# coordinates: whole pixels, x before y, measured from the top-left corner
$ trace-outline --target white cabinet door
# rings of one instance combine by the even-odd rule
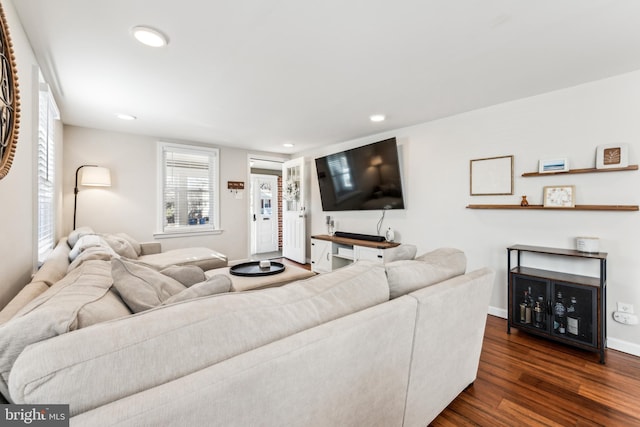
[[[320,273],[326,273],[332,271],[332,243],[328,241],[311,238],[311,268],[313,272]]]
[[[376,261],[382,263],[384,259],[384,252],[382,249],[372,248],[361,246],[354,245],[354,258],[357,262],[357,260],[369,260]]]

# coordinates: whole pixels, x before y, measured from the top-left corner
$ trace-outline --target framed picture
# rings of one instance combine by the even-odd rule
[[[513,163],[514,155],[470,160],[470,195],[511,195],[514,193],[513,186]]]
[[[543,203],[543,207],[556,208],[571,208],[575,207],[575,186],[571,185],[565,185],[561,186],[544,186]]]
[[[628,144],[613,144],[609,145],[601,145],[596,148],[596,169],[619,168],[623,168],[628,166],[628,153],[629,151]]]
[[[550,173],[565,172],[569,170],[568,159],[564,158],[555,158],[557,159],[539,160],[539,173]]]

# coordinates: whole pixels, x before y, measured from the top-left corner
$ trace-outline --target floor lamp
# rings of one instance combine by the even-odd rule
[[[79,191],[78,186],[78,177],[80,169],[86,168],[82,174],[80,185],[87,186],[92,186],[111,187],[111,181],[110,170],[104,167],[100,167],[96,165],[82,165],[76,169],[75,175],[74,200],[73,225],[73,230],[76,230],[76,219],[77,197]]]

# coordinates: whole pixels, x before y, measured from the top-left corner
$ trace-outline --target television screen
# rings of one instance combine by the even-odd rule
[[[315,159],[323,211],[364,210],[404,209],[404,201],[396,139],[393,138],[322,157]]]

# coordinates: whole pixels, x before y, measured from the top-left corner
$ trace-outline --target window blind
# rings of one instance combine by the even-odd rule
[[[162,194],[163,200],[163,232],[202,231],[217,230],[217,215],[218,207],[216,203],[217,197],[216,190],[218,186],[217,178],[218,174],[218,149],[208,149],[186,148],[174,145],[165,145],[163,149],[162,166],[164,173]]]
[[[55,245],[55,131],[55,120],[59,119],[58,111],[48,86],[41,81],[39,95],[38,136],[37,151],[37,215],[38,219],[37,232],[38,264],[42,263]]]

